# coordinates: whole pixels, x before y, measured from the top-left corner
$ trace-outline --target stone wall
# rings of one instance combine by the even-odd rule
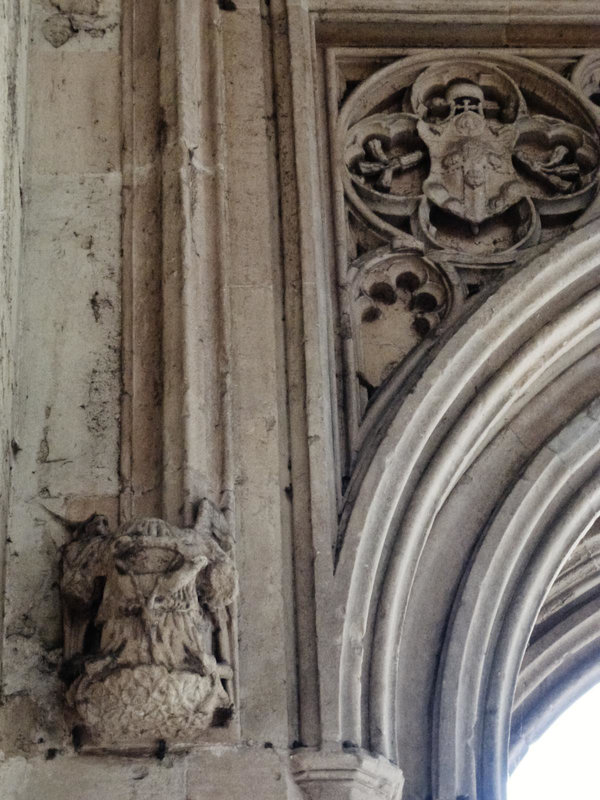
[[[1,505],[4,552],[0,797],[4,800],[97,800],[101,797],[188,800],[401,800],[500,799],[508,755],[501,747],[488,758],[485,742],[508,742],[512,692],[528,732],[546,724],[535,710],[544,665],[551,661],[561,687],[590,664],[598,645],[587,604],[598,501],[595,488],[598,376],[597,289],[599,280],[598,122],[600,19],[595,2],[440,2],[323,0],[3,0],[0,141],[4,195],[0,284]],[[501,180],[469,171],[475,201],[444,204],[448,165],[466,172],[467,149],[448,161],[435,145],[443,130],[449,147],[461,139],[438,124],[453,103],[477,118],[480,148]],[[139,719],[110,736],[85,705],[110,674],[168,672],[168,703],[136,680],[108,703],[115,719]],[[193,726],[180,723],[188,697],[174,679],[181,673],[218,680],[221,719],[198,702]],[[567,671],[561,630],[572,613],[586,629],[586,648]],[[547,651],[527,650],[527,637],[556,574],[560,576],[539,620]],[[213,566],[232,567],[219,606]],[[128,634],[113,650],[107,629]],[[152,742],[131,739],[157,725]],[[513,761],[527,745],[514,734]],[[120,663],[123,651],[140,661]],[[577,601],[567,598],[577,578]]]
[[[281,513],[267,495],[287,500],[279,480],[282,394],[276,354],[280,311],[273,310],[265,327],[265,304],[279,278],[267,261],[260,275],[269,232],[234,257],[240,275],[214,276],[225,247],[213,203],[224,189],[223,141],[213,142],[215,104],[247,102],[248,120],[257,110],[241,83],[229,97],[212,86],[215,55],[203,54],[206,77],[188,74],[206,103],[199,120],[194,115],[195,101],[182,103],[176,63],[182,35],[192,50],[202,42],[191,39],[194,19],[208,47],[220,13],[217,7],[207,15],[195,2],[183,21],[166,4],[33,0],[26,60],[20,44],[19,124],[7,118],[7,153],[11,154],[13,229],[7,233],[11,269],[7,273],[7,354],[15,318],[17,266],[21,269],[17,341],[19,376],[14,395],[15,417],[5,434],[14,441],[5,587],[3,702],[0,712],[2,797],[94,797],[106,792],[125,797],[247,797],[248,791],[273,799],[296,795],[289,779],[287,748],[294,738],[286,713],[294,690],[287,687],[292,655],[286,654],[290,614],[282,602],[291,592],[281,565]],[[59,584],[60,547],[70,539],[69,523],[104,513],[112,526],[141,512],[185,521],[183,470],[202,483],[200,490],[238,515],[243,603],[240,643],[244,655],[236,697],[236,736],[226,734],[221,744],[207,745],[191,759],[160,753],[156,759],[109,759],[82,754],[64,705],[64,685],[57,675],[63,654]],[[226,212],[235,227],[257,228],[244,191]],[[231,41],[253,28],[258,42],[264,34],[261,15],[254,13],[231,20]],[[223,388],[241,425],[227,441],[228,411],[211,411],[211,394],[222,403]],[[246,355],[238,360],[231,391],[227,353],[229,335]],[[267,219],[273,219],[268,170],[261,196]],[[242,75],[241,52],[229,49],[227,69]],[[194,351],[193,325],[208,345]],[[265,165],[259,148],[248,176]],[[180,442],[185,432],[185,449],[199,455],[190,466]],[[235,473],[227,463],[233,447],[238,454]],[[224,429],[226,454],[213,427]],[[248,275],[248,258],[257,263],[256,276]],[[225,318],[232,308],[238,323],[230,327]],[[6,374],[6,397],[11,398],[12,377]],[[264,91],[262,74],[257,74],[257,96]],[[21,194],[23,205],[23,237],[19,236]],[[257,116],[258,130],[265,129],[265,115]],[[234,507],[232,485],[240,487]],[[186,400],[182,379],[192,389]],[[215,217],[204,232],[197,227]],[[265,459],[265,439],[272,441]],[[229,145],[236,142],[232,124]]]
[[[7,0],[0,7],[1,26],[0,32],[0,178],[2,188],[0,215],[0,249],[2,265],[0,272],[0,529],[3,543],[7,537],[11,464],[19,446],[11,444],[12,433],[13,395],[15,383],[15,366],[18,343],[16,335],[18,278],[22,239],[21,234],[23,221],[22,204],[23,151],[25,138],[26,62],[28,28],[28,5],[17,1]],[[5,544],[3,544],[1,561],[4,565]]]
[[[32,3],[28,54],[25,165],[22,182],[24,240],[19,283],[18,378],[12,436],[14,440],[9,534],[6,555],[5,649],[9,655],[4,663],[3,749],[7,757],[15,753],[46,753],[49,748],[62,749],[66,735],[57,700],[61,696],[55,668],[61,645],[57,552],[65,533],[52,514],[78,519],[90,505],[115,518],[118,492],[120,365],[121,132],[119,7],[106,3],[94,13],[81,13],[77,3]],[[51,31],[59,29],[70,34],[59,41]],[[94,10],[81,3],[84,12]]]

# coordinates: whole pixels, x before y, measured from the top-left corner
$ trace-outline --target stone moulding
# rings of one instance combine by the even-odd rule
[[[431,735],[437,723],[428,716],[441,645],[419,629],[419,600],[432,606],[440,592],[435,580],[437,563],[444,573],[462,529],[441,525],[459,511],[445,501],[488,443],[524,405],[544,407],[544,386],[594,346],[594,331],[570,329],[573,346],[539,353],[550,365],[528,384],[525,371],[478,402],[481,389],[535,332],[597,284],[597,263],[589,263],[598,240],[586,249],[581,235],[570,232],[597,217],[599,195],[590,191],[578,212],[567,208],[580,190],[562,193],[574,167],[563,162],[563,149],[532,159],[530,150],[545,150],[552,133],[549,116],[571,137],[573,123],[596,140],[596,99],[575,80],[571,62],[562,74],[537,60],[538,47],[558,62],[556,48],[597,46],[598,12],[590,3],[476,4],[419,3],[378,0],[357,8],[352,1],[311,3],[291,6],[290,20],[298,29],[279,64],[278,87],[297,113],[292,124],[287,104],[279,120],[296,159],[297,180],[288,188],[289,163],[284,162],[284,236],[300,265],[289,280],[286,302],[303,319],[303,326],[288,312],[288,332],[309,368],[295,432],[317,431],[322,438],[292,459],[298,475],[309,462],[311,505],[295,537],[312,534],[307,556],[298,555],[296,570],[300,576],[315,567],[317,577],[314,609],[319,645],[314,672],[320,676],[318,699],[305,689],[300,695],[304,716],[319,702],[322,741],[354,741],[399,763],[405,773],[407,795],[454,800],[461,792],[435,792],[438,766]],[[504,213],[506,239],[483,249],[480,238],[500,220],[471,221],[481,187],[473,185],[470,203],[453,204],[455,179],[460,176],[453,153],[439,154],[429,129],[436,169],[430,184],[432,155],[427,141],[420,147],[408,115],[419,125],[418,109],[408,107],[409,86],[390,85],[390,76],[421,59],[424,73],[437,55],[439,60],[494,62],[486,75],[498,77],[497,92],[487,92],[490,81],[466,80],[464,98],[488,102],[524,96],[514,120],[484,115],[488,126],[508,126],[511,161],[491,151],[484,181],[486,204],[502,194],[491,185],[502,172],[511,170],[529,191]],[[465,287],[462,296],[448,280],[451,296],[420,310],[414,298],[432,275],[431,261],[441,274],[451,265]],[[579,107],[593,124],[537,101],[534,87],[557,86],[563,100]],[[339,513],[335,577],[331,581],[329,549],[333,509]],[[554,242],[571,236],[572,258],[558,259]],[[429,334],[418,342],[415,322],[434,313]],[[448,240],[455,228],[455,219],[472,258]],[[341,376],[328,394],[315,376],[328,373]],[[330,462],[340,467],[339,487],[327,484]],[[344,110],[365,99],[365,107],[354,117],[342,118]],[[416,50],[449,42],[465,51]],[[316,151],[315,132],[326,118],[330,123]],[[455,450],[432,457],[448,436]],[[456,101],[451,83],[439,94],[443,101]],[[302,299],[292,306],[299,273],[302,277]],[[461,302],[463,326],[448,318]],[[548,210],[548,200],[565,212],[557,221]],[[435,561],[435,535],[447,543]],[[461,170],[471,184],[480,184],[482,176]],[[329,290],[333,310],[328,312],[320,296]],[[431,665],[432,676],[421,679],[420,664]],[[529,87],[524,95],[520,75],[527,70]],[[325,346],[328,329],[339,350]],[[448,507],[439,529],[429,530]],[[395,669],[399,650],[403,657],[401,673]],[[337,267],[330,282],[328,268],[334,259]],[[411,259],[411,269],[399,266],[400,259]],[[478,144],[493,141],[483,130]],[[314,202],[322,186],[325,202]],[[533,117],[539,132],[530,135]],[[438,117],[443,131],[451,124]],[[487,52],[498,41],[503,47]]]
[[[412,779],[405,740],[399,740],[398,732],[418,730],[401,701],[414,692],[414,681],[404,667],[418,645],[419,627],[410,628],[405,621],[419,599],[435,597],[433,587],[415,597],[419,564],[425,550],[439,547],[438,564],[444,560],[444,552],[432,531],[441,507],[468,468],[502,429],[557,376],[598,347],[598,291],[588,291],[598,283],[598,223],[592,223],[571,236],[541,260],[516,274],[460,329],[438,361],[426,371],[415,391],[404,400],[377,451],[371,451],[370,467],[353,504],[336,574],[340,595],[339,607],[332,604],[332,615],[345,608],[340,665],[340,714],[343,739],[363,742],[401,764],[408,781]],[[507,621],[507,630],[516,633],[509,646],[494,639],[490,647],[475,644],[467,656],[460,621],[444,632],[444,669],[439,674],[436,726],[437,748],[433,748],[434,797],[479,796],[475,787],[486,787],[481,796],[500,798],[506,761],[512,690],[517,677],[514,669],[525,648],[527,632],[535,620],[537,608],[527,603],[527,620]],[[550,554],[561,557],[596,515],[597,500],[581,474],[581,513],[573,507],[567,518],[578,524],[567,533],[573,538]],[[474,576],[471,596],[499,607],[499,573],[487,582],[488,595]],[[470,678],[482,661],[481,652],[497,654],[495,665],[486,664],[477,698]],[[460,594],[461,619],[471,631],[484,629],[485,614],[477,621]],[[549,585],[560,564],[548,558],[544,574],[536,570],[536,591]],[[480,720],[472,760],[464,759],[465,745],[474,729],[474,720]],[[440,441],[443,430],[444,442],[432,460],[427,454],[427,441]],[[369,612],[376,606],[386,611],[369,630]],[[464,669],[460,674],[460,689],[449,685],[460,664]],[[497,558],[497,569],[504,575],[509,570],[507,559]],[[497,613],[499,635],[500,621],[509,611],[506,606]],[[487,680],[489,675],[502,675],[501,685]],[[501,663],[501,655],[510,651],[511,664]],[[492,709],[483,719],[479,714],[482,708]],[[555,527],[567,535],[566,523]],[[517,526],[520,542],[526,529]],[[483,387],[473,397],[472,386]],[[542,599],[530,594],[533,605]],[[376,582],[385,573],[385,582]]]
[[[474,763],[480,759],[479,787],[484,786],[484,797],[501,797],[508,746],[506,733],[509,729],[513,694],[526,645],[543,598],[565,555],[590,527],[599,514],[598,470],[600,463],[600,448],[598,444],[600,405],[596,400],[538,453],[497,512],[490,524],[456,602],[456,615],[450,627],[449,643],[440,674],[440,714],[439,718],[440,786],[449,792],[454,786],[467,793],[469,777],[477,773]],[[501,634],[491,623],[489,595],[494,592],[493,615],[506,620]],[[573,650],[586,641],[581,630],[574,630]],[[475,747],[465,744],[465,730],[476,730]],[[447,769],[449,751],[456,755],[454,770]],[[473,685],[478,687],[479,703],[474,697]],[[486,655],[473,658],[473,653]]]
[[[377,757],[358,749],[351,752],[338,752],[306,751],[291,756],[291,770],[296,783],[302,791],[307,800],[401,800],[404,780],[401,770],[396,766],[382,757]]]
[[[85,741],[111,749],[151,746],[162,740],[168,745],[191,744],[209,727],[225,725],[233,713],[233,702],[228,683],[233,675],[231,666],[221,659],[216,643],[223,611],[233,602],[236,592],[236,574],[230,553],[231,543],[221,514],[204,500],[194,528],[180,529],[159,519],[140,519],[125,524],[115,533],[110,533],[106,518],[96,514],[76,528],[73,540],[63,547],[60,586],[63,603],[64,649],[62,676],[67,685],[66,699],[86,732]]]
[[[597,522],[592,531],[579,543],[550,590],[539,614],[520,669],[512,710],[509,767],[511,773],[532,743],[573,702],[600,680],[600,664],[598,658],[600,635],[600,576],[596,568],[600,551],[600,527]]]

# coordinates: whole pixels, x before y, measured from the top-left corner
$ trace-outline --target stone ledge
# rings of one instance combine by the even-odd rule
[[[357,750],[350,752],[304,751],[291,756],[290,761],[293,778],[308,800],[401,800],[404,777],[399,768],[380,756],[373,756],[362,750]]]

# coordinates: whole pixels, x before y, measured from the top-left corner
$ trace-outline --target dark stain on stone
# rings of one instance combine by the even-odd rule
[[[84,726],[80,725],[75,725],[72,729],[71,733],[74,750],[78,752],[81,748],[83,743],[85,732]]]
[[[155,754],[157,759],[161,761],[164,759],[167,751],[167,747],[165,739],[160,739],[157,744],[156,752]]]
[[[100,304],[98,298],[99,294],[96,290],[89,301],[92,309],[95,321],[98,322],[100,319]]]

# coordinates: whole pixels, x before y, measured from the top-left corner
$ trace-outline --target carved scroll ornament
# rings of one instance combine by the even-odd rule
[[[225,685],[232,676],[230,665],[219,661],[213,644],[223,610],[233,601],[236,591],[236,577],[224,525],[218,523],[218,513],[205,502],[195,529],[180,529],[159,519],[140,519],[127,524],[114,534],[109,531],[105,517],[95,515],[80,526],[73,541],[63,548],[61,586],[64,622],[64,656],[63,675],[68,685],[67,699],[87,730],[93,742],[109,746],[164,742],[191,742],[199,732],[232,716],[232,699]]]

